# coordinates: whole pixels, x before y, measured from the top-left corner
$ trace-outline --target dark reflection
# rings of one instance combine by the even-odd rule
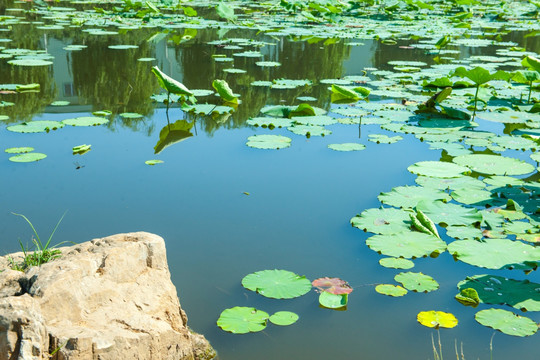
[[[172,124],[167,124],[160,132],[159,136],[159,140],[154,148],[154,153],[158,154],[168,147],[172,145],[182,141],[192,136],[191,130],[194,126],[194,122],[189,122],[185,120],[179,120]]]

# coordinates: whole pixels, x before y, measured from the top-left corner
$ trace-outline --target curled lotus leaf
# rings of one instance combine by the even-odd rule
[[[315,287],[321,291],[329,292],[329,293],[337,295],[349,294],[354,290],[350,286],[346,281],[339,278],[333,278],[325,277],[323,278],[319,278],[312,281],[312,286]]]
[[[444,178],[456,178],[461,176],[465,173],[470,172],[469,168],[459,165],[453,163],[436,161],[422,161],[414,164],[408,167],[408,171],[415,174],[420,175],[431,177]]]
[[[532,165],[521,160],[513,158],[494,155],[482,154],[469,154],[457,156],[452,161],[457,164],[469,167],[473,171],[483,174],[492,175],[524,175],[532,172],[536,169]]]
[[[301,276],[289,271],[273,269],[275,270],[265,270],[256,272],[245,276],[242,280],[242,285],[248,289],[256,292],[266,297],[280,299],[289,299],[301,296],[310,291],[312,286],[310,281],[305,276]]]
[[[319,298],[319,303],[324,307],[332,309],[338,309],[342,308],[346,306],[348,302],[348,294],[344,294],[340,295],[332,294],[328,292],[325,291],[320,293]]]
[[[439,254],[445,251],[446,247],[446,243],[440,239],[433,235],[423,233],[414,231],[408,231],[394,234],[375,235],[367,239],[366,243],[370,249],[378,252],[384,255],[395,257],[412,258],[416,258]]]
[[[237,104],[238,104],[238,98],[233,92],[226,81],[217,79],[213,81],[212,85],[222,99],[226,102]]]
[[[534,321],[527,317],[519,316],[509,311],[501,309],[488,309],[480,311],[475,314],[476,321],[483,325],[500,331],[508,335],[523,337],[532,335],[536,333],[538,329],[538,325]]]
[[[437,329],[441,327],[446,328],[452,328],[457,326],[458,322],[457,318],[453,314],[440,311],[421,311],[417,316],[417,321],[421,324],[427,327],[431,327]]]
[[[387,284],[380,284],[375,287],[375,291],[381,294],[396,297],[400,297],[405,295],[409,292],[406,289],[401,286],[397,285]]]
[[[463,304],[463,305],[475,307],[479,305],[480,301],[478,294],[478,292],[473,288],[462,288],[459,293],[455,296],[456,300]],[[458,286],[459,288],[459,283]]]
[[[392,208],[382,208],[378,209],[374,208],[365,210],[358,216],[353,217],[351,220],[351,224],[359,229],[377,234],[393,234],[407,231],[410,227],[408,214],[403,210]]]
[[[161,87],[169,93],[188,96],[192,96],[193,94],[186,86],[162,72],[157,66],[154,66],[151,71],[156,77]]]
[[[429,292],[439,289],[439,284],[431,276],[421,273],[407,272],[403,272],[398,274],[394,278],[394,280],[402,284],[404,288],[411,291],[422,292]]]
[[[251,332],[257,332],[263,330],[266,326],[269,316],[266,312],[249,307],[234,307],[232,308],[226,309],[221,313],[217,323],[218,326],[225,331],[237,334],[243,334]]]

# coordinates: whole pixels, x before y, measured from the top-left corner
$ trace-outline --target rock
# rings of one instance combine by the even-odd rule
[[[181,308],[176,290],[170,279],[164,241],[160,236],[142,232],[107,237],[61,249],[62,257],[41,266],[30,268],[26,273],[10,270],[0,271],[0,359],[49,359],[50,354],[55,352],[51,359],[60,360],[90,359],[111,360],[125,359],[152,360],[204,360],[214,358],[215,352],[203,336],[191,332],[187,326],[187,317]],[[0,258],[0,266],[5,270],[9,260]]]

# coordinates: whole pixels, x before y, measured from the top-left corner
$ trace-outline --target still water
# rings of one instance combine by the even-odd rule
[[[277,128],[270,133],[293,137],[292,148],[272,152],[245,147],[246,137],[271,131],[245,125],[266,104],[297,104],[296,96],[315,96],[314,105],[327,109],[331,107],[328,85],[320,84],[307,89],[279,90],[249,86],[252,81],[284,78],[317,80],[362,74],[364,68],[386,69],[388,60],[424,60],[422,50],[392,48],[368,39],[358,46],[349,46],[345,40],[326,45],[260,35],[244,30],[200,30],[191,41],[175,44],[172,33],[159,41],[147,41],[155,31],[149,29],[133,30],[119,36],[90,36],[77,30],[38,30],[31,24],[20,24],[4,34],[13,41],[6,46],[45,50],[55,57],[52,67],[14,67],[0,60],[0,84],[40,82],[40,94],[0,95],[0,100],[16,102],[16,107],[0,109],[11,118],[0,125],[0,141],[2,148],[31,146],[49,157],[36,163],[20,164],[9,162],[7,154],[0,156],[0,252],[18,251],[18,239],[26,243],[32,237],[28,225],[10,212],[26,214],[43,237],[49,233],[64,212],[68,211],[52,242],[81,242],[122,232],[149,231],[165,238],[172,278],[193,330],[206,335],[223,360],[324,359],[432,359],[431,336],[438,333],[416,323],[417,312],[431,309],[455,313],[460,321],[458,328],[440,331],[445,357],[454,357],[454,342],[463,343],[466,359],[489,359],[489,344],[494,331],[473,321],[474,308],[465,308],[454,300],[456,283],[479,270],[454,260],[447,252],[435,259],[415,259],[415,271],[433,275],[440,284],[440,290],[426,294],[411,293],[400,299],[376,294],[373,284],[392,282],[397,271],[378,266],[379,255],[367,248],[364,241],[369,235],[351,227],[348,219],[366,209],[380,206],[377,195],[399,185],[413,185],[415,176],[405,169],[415,161],[438,160],[442,154],[410,135],[394,145],[368,143],[368,134],[393,134],[375,125],[331,125],[332,136],[305,138]],[[204,116],[196,119],[193,136],[154,155],[160,131],[167,123],[165,108],[154,103],[149,96],[161,92],[150,70],[154,64],[192,89],[211,89],[212,80],[224,77],[243,100],[237,111],[222,124]],[[244,289],[239,282],[248,273],[273,268],[290,270],[312,279],[325,276],[345,278],[354,288],[346,312],[320,308],[315,291],[294,300],[271,300]],[[214,324],[222,310],[235,306],[252,306],[270,313],[284,309],[298,313],[301,320],[289,327],[268,326],[263,332],[239,336],[224,332]],[[212,39],[247,37],[274,44],[260,48],[265,60],[282,62],[282,67],[260,69],[250,58],[235,58],[233,63],[221,64],[212,60],[212,53],[227,53],[207,44]],[[104,108],[115,113],[108,125],[86,128],[68,127],[48,133],[22,134],[5,131],[7,125],[25,120],[60,120],[83,116]],[[497,333],[493,339],[494,359],[538,359],[538,340],[534,337],[521,339]],[[360,142],[368,146],[364,151],[345,153],[328,150],[328,143]],[[91,143],[93,149],[85,155],[71,155],[72,146]],[[145,118],[128,121],[117,116],[123,112],[139,112]],[[168,111],[171,122],[187,117],[176,107]],[[137,44],[138,49],[116,50],[107,48],[113,44]],[[244,74],[226,74],[222,70],[232,66],[249,71]],[[62,49],[69,44],[84,44],[88,47],[80,52]],[[71,102],[62,108],[48,105],[57,99]],[[503,127],[480,123],[483,127],[502,133]],[[144,165],[151,158],[165,161],[157,166]],[[157,58],[154,62],[137,62],[142,57]],[[217,102],[213,96],[198,102]],[[538,274],[530,274],[529,279],[538,281]],[[538,323],[539,315],[528,313]],[[465,48],[461,56],[470,55]]]

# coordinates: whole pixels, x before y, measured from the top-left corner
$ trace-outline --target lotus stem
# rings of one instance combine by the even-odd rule
[[[475,93],[474,104],[474,108],[473,112],[472,121],[474,121],[477,108],[477,102],[479,89],[480,85],[477,85],[476,91]]]
[[[530,81],[529,86],[529,91],[527,103],[529,104],[530,103],[532,88],[532,81]]]

